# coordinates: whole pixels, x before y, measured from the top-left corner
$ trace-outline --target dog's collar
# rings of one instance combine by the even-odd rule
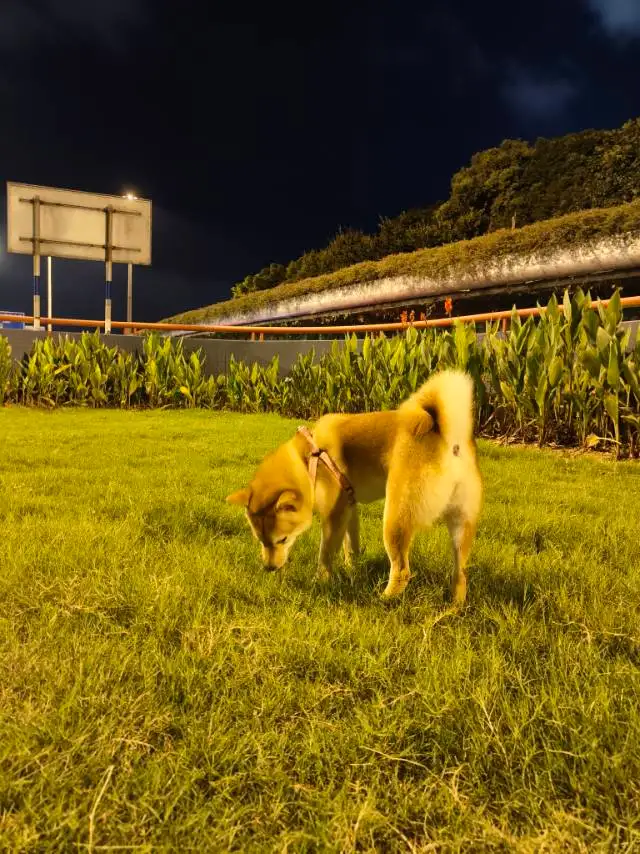
[[[347,494],[349,504],[356,504],[355,492],[353,487],[349,480],[336,464],[326,450],[320,449],[315,442],[311,433],[306,427],[299,427],[297,432],[305,438],[311,448],[311,452],[309,458],[309,473],[313,488],[315,489],[318,461],[321,460],[338,483],[343,491]]]

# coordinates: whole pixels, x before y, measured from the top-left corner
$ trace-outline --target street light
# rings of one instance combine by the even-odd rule
[[[127,322],[132,324],[132,296],[133,274],[133,266],[130,261],[127,265]],[[138,197],[132,191],[128,191],[122,195],[124,199],[131,201],[137,200]],[[129,326],[126,331],[127,334],[131,334],[133,329]]]

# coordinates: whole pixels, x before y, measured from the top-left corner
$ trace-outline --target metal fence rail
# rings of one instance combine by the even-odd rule
[[[294,337],[298,336],[347,334],[371,332],[398,332],[411,328],[420,329],[452,326],[455,322],[474,323],[501,321],[506,325],[513,314],[513,310],[507,310],[433,319],[373,324],[293,327],[236,325],[153,323],[112,321],[111,326],[114,330],[132,329],[136,332],[144,331],[213,333],[235,335]],[[53,326],[75,328],[104,329],[106,320],[95,320],[49,317],[39,317],[39,321],[42,326]],[[33,316],[9,314],[0,314],[0,322],[16,322],[32,324],[34,320]],[[546,312],[546,307],[536,308],[515,309],[517,316],[521,317],[538,316]],[[640,296],[621,298],[622,308],[640,307]],[[597,309],[598,305],[608,306],[610,299],[593,301],[592,308]],[[562,303],[558,309],[563,310]]]

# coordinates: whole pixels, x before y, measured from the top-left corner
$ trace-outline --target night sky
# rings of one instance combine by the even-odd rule
[[[152,320],[227,297],[231,284],[272,261],[286,262],[306,250],[324,245],[341,225],[373,230],[379,217],[446,198],[451,175],[477,151],[512,137],[532,139],[595,127],[615,127],[640,113],[640,0],[538,0],[534,3],[463,0],[380,0],[285,4],[202,3],[142,0],[0,0],[0,177],[3,197],[0,224],[0,309],[31,311],[31,260],[6,254],[4,182],[10,180],[110,193],[131,189],[154,202],[153,265],[134,274],[134,319]],[[54,260],[55,315],[103,317],[103,265]],[[118,266],[114,285],[114,319],[124,319],[126,270]]]

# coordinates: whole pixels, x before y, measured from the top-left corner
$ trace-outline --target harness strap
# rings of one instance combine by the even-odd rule
[[[312,484],[315,490],[318,462],[320,459],[346,494],[351,505],[356,503],[354,488],[349,480],[336,464],[326,450],[320,449],[315,442],[311,433],[306,427],[299,427],[297,432],[303,436],[311,447],[311,453],[309,459],[309,473]]]

